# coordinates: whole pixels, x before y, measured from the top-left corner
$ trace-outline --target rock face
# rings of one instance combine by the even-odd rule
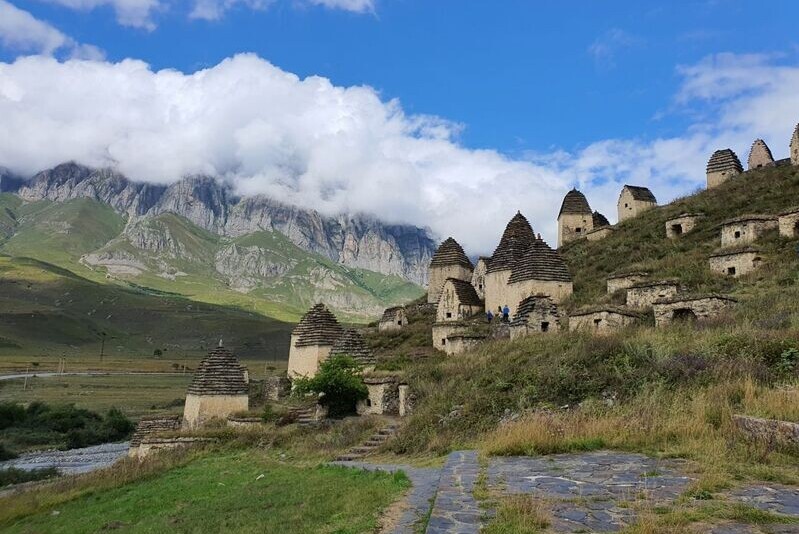
[[[169,186],[135,183],[111,169],[93,169],[74,163],[66,163],[37,174],[23,183],[6,172],[0,179],[0,188],[15,192],[24,199],[31,201],[42,200],[63,201],[75,198],[91,198],[108,204],[129,217],[129,224],[165,213],[175,213],[209,232],[229,237],[236,237],[260,231],[274,231],[285,235],[297,246],[307,251],[320,254],[346,266],[366,269],[389,275],[396,275],[421,285],[427,282],[427,267],[435,250],[435,244],[427,230],[407,225],[389,225],[367,215],[325,216],[315,211],[288,205],[264,196],[240,198],[234,194],[230,186],[208,176],[191,176]]]

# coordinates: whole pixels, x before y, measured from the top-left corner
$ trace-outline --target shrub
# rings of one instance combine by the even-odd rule
[[[322,394],[319,402],[328,407],[328,414],[332,417],[339,417],[353,413],[358,400],[365,399],[368,395],[368,391],[362,380],[361,369],[356,360],[349,356],[344,355],[332,357],[320,364],[317,374],[312,378],[303,378],[295,381],[295,393],[299,395],[314,393]]]
[[[8,449],[6,447],[3,443],[0,443],[0,461],[3,461],[13,459],[17,457],[15,453]]]

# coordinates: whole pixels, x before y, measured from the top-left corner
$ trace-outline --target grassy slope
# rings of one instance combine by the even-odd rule
[[[151,479],[83,497],[58,507],[60,514],[55,517],[45,511],[3,528],[4,532],[62,532],[77,533],[122,528],[127,532],[282,532],[331,532],[350,534],[375,532],[380,511],[396,499],[407,486],[407,479],[398,476],[332,467],[296,467],[266,459],[256,451],[209,456],[172,470]]]
[[[155,348],[166,349],[165,357],[180,358],[198,358],[221,337],[243,357],[274,357],[276,347],[286,350],[291,325],[236,308],[192,302],[178,295],[163,294],[147,289],[126,288],[94,282],[52,265],[28,259],[0,256],[0,342],[3,354],[25,354],[34,357],[47,354],[64,354],[68,359],[86,353],[99,354],[101,332],[107,333],[106,354],[113,356],[151,357]]]
[[[106,205],[89,199],[76,199],[61,204],[46,201],[24,204],[15,196],[3,193],[0,197],[0,242],[4,239],[1,250],[9,255],[35,258],[72,271],[91,280],[107,283],[105,268],[92,269],[78,261],[82,255],[95,251],[122,253],[148,267],[142,274],[132,277],[123,276],[114,282],[124,285],[137,285],[182,295],[196,301],[238,307],[281,320],[296,321],[313,303],[323,300],[342,310],[359,308],[377,310],[418,297],[423,292],[420,288],[397,277],[342,266],[319,255],[305,252],[279,233],[259,232],[232,240],[238,246],[263,248],[267,259],[287,266],[288,272],[282,277],[263,280],[252,292],[244,293],[231,288],[213,267],[217,253],[231,242],[200,228],[183,218],[172,214],[164,214],[138,223],[155,235],[169,236],[182,247],[180,254],[152,253],[133,246],[121,232],[125,223],[125,219]],[[343,312],[342,319],[363,322],[364,314]],[[318,281],[323,288],[314,288],[310,280]],[[183,273],[173,279],[165,275]]]

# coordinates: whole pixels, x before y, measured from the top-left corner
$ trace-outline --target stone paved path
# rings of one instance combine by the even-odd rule
[[[474,487],[480,473],[477,451],[458,451],[450,454],[442,471],[434,505],[430,517],[426,534],[478,534],[481,526],[481,517],[483,513],[473,495]]]
[[[634,510],[622,503],[645,497],[652,504],[672,501],[683,492],[692,481],[678,470],[681,464],[675,461],[660,461],[641,455],[602,451],[589,453],[556,455],[541,457],[507,457],[491,459],[488,470],[490,488],[501,488],[505,494],[526,494],[541,498],[551,503],[552,529],[557,532],[615,532],[634,522]]]
[[[398,471],[403,471],[411,481],[412,488],[406,499],[406,507],[394,528],[389,534],[411,534],[415,532],[414,526],[419,523],[429,513],[434,501],[439,484],[441,469],[435,468],[418,468],[405,465],[385,464],[374,464],[356,461],[339,461],[332,464],[374,471],[378,470],[392,473]]]

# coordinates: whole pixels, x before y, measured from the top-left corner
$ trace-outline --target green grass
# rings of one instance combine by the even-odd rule
[[[392,475],[333,467],[297,467],[269,460],[256,450],[208,456],[168,471],[154,478],[87,495],[57,506],[58,516],[46,510],[11,524],[1,525],[4,532],[47,532],[82,533],[114,528],[127,532],[323,532],[349,534],[375,532],[380,512],[398,498],[410,484],[403,475]]]

